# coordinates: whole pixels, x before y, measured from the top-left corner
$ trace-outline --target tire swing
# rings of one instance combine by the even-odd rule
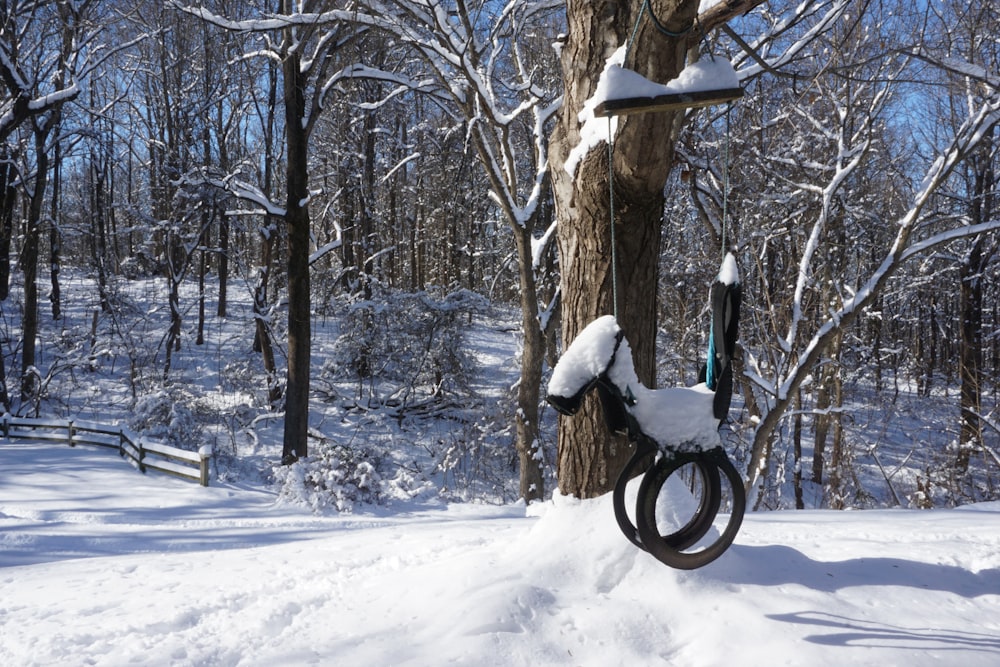
[[[711,289],[712,314],[706,363],[699,386],[652,390],[643,387],[635,373],[629,346],[617,322],[618,307],[613,158],[613,129],[608,121],[608,173],[611,222],[611,259],[614,315],[598,318],[583,330],[564,353],[552,374],[546,399],[560,414],[573,415],[578,411],[584,395],[596,388],[609,432],[626,435],[637,448],[619,476],[611,496],[617,524],[629,541],[671,567],[688,570],[699,568],[717,559],[731,546],[741,526],[746,504],[743,480],[723,448],[718,430],[728,414],[733,388],[731,361],[737,340],[741,289],[735,257],[727,252]],[[643,95],[602,100],[594,109],[595,115],[604,117],[659,110],[700,107],[729,102],[743,95],[738,85],[692,92],[646,89]],[[682,478],[692,496],[684,508],[673,507],[671,488]],[[634,520],[628,514],[627,486],[644,470],[635,503]],[[722,244],[726,248],[725,230],[728,212],[728,110]],[[710,535],[725,500],[730,516],[717,535]],[[653,14],[647,0],[638,16],[648,13],[657,29],[670,35]]]
[[[617,524],[629,541],[671,567],[694,570],[715,560],[731,546],[742,524],[746,505],[743,480],[723,448],[718,431],[730,408],[733,381],[731,363],[737,337],[741,291],[733,255],[727,254],[717,279],[712,286],[713,311],[704,381],[693,387],[647,389],[637,378],[629,345],[613,314],[595,319],[579,334],[554,367],[546,399],[559,413],[570,416],[577,413],[585,395],[596,389],[609,431],[627,436],[637,449],[619,475],[611,496]],[[644,470],[635,502],[634,523],[628,512],[627,486]],[[717,535],[711,534],[725,502],[729,517]],[[683,480],[690,495],[679,495],[676,481]]]

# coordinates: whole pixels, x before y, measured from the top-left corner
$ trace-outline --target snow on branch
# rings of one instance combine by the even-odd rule
[[[402,74],[368,66],[362,63],[355,63],[343,68],[329,77],[322,87],[321,95],[324,99],[332,88],[345,81],[356,79],[362,79],[381,82],[393,85],[392,90],[377,101],[358,105],[361,109],[374,110],[388,103],[391,99],[408,92],[417,92],[431,95],[439,99],[444,97],[436,80],[429,77],[417,79]]]
[[[922,217],[923,210],[960,161],[991,135],[992,128],[1000,122],[1000,91],[980,106],[959,129],[946,149],[930,167],[908,211],[896,221],[897,234],[882,263],[853,296],[846,299],[840,309],[832,313],[827,321],[818,329],[777,387],[778,398],[784,400],[797,389],[826,347],[831,337],[856,318],[862,309],[877,296],[904,261],[940,243],[1000,228],[1000,221],[961,227],[941,233],[918,243],[910,243],[911,234]]]
[[[169,0],[169,4],[179,10],[201,19],[218,27],[235,32],[271,32],[295,26],[314,27],[343,21],[352,15],[352,11],[336,10],[320,13],[300,13],[285,15],[280,14],[264,13],[260,18],[241,20],[233,20],[217,14],[203,7],[196,7],[185,4],[179,0]]]
[[[954,74],[965,77],[971,80],[981,82],[995,90],[1000,89],[1000,74],[988,72],[984,67],[953,57],[935,57],[924,47],[920,46],[914,49],[912,53],[914,57]]]
[[[308,262],[310,266],[316,263],[320,259],[332,252],[342,247],[342,239],[338,234],[337,238],[317,248],[309,257]]]
[[[824,0],[813,0],[800,3],[792,14],[780,21],[764,34],[750,44],[749,56],[755,63],[738,70],[740,80],[745,80],[760,74],[765,71],[772,71],[788,64],[802,55],[813,41],[831,29],[840,19],[851,4],[851,0],[838,0],[831,2]],[[823,11],[825,7],[825,11],[815,24],[792,44],[772,57],[762,57],[758,54],[764,51],[763,47],[780,35],[784,34],[796,25],[800,25],[808,18]]]
[[[221,179],[204,176],[194,177],[189,175],[184,178],[185,183],[196,185],[207,185],[221,189],[241,200],[250,202],[257,205],[266,213],[273,216],[283,218],[286,213],[286,209],[274,203],[257,187],[241,181],[234,176],[225,177]]]
[[[27,106],[30,111],[37,112],[42,112],[46,110],[60,105],[65,102],[73,99],[79,95],[80,89],[78,83],[74,81],[65,88],[39,97],[29,101]]]

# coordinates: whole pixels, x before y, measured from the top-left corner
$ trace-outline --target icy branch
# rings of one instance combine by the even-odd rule
[[[778,387],[777,395],[781,400],[792,394],[803,380],[831,339],[841,328],[854,320],[862,308],[878,295],[904,261],[940,243],[1000,228],[1000,220],[973,226],[968,226],[946,231],[918,243],[910,245],[910,237],[921,216],[922,211],[959,162],[986,138],[1000,119],[1000,95],[995,97],[983,104],[960,128],[948,147],[931,166],[910,208],[897,222],[897,234],[892,245],[878,268],[858,290],[854,296],[847,299],[815,333]]]

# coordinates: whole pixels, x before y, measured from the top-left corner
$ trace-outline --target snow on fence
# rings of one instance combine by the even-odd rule
[[[212,451],[211,446],[204,446],[197,452],[183,450],[136,434],[124,428],[109,426],[87,421],[50,419],[36,419],[17,417],[6,414],[0,420],[0,430],[4,439],[40,440],[62,442],[72,447],[81,444],[117,449],[120,455],[143,473],[150,469],[199,482],[203,486],[209,486],[209,467]]]

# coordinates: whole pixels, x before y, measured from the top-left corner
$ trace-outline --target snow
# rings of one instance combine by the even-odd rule
[[[544,258],[544,254],[558,227],[558,220],[553,220],[541,237],[537,238],[532,235],[531,242],[532,267],[536,270],[540,270]]]
[[[578,115],[578,120],[580,124],[580,141],[571,150],[564,165],[564,169],[569,175],[574,175],[578,164],[589,151],[609,139],[617,130],[617,117],[604,118],[595,116],[594,109],[602,100],[597,93],[606,94],[607,86],[604,81],[609,71],[616,68],[620,69],[626,54],[627,48],[623,45],[608,59],[604,71],[599,79],[596,92],[584,104],[583,108]]]
[[[616,336],[620,329],[614,316],[606,315],[595,320],[581,331],[565,351],[554,369],[548,385],[548,394],[558,396],[571,397],[578,393],[590,380],[606,371],[615,350]]]
[[[55,106],[72,99],[79,95],[80,88],[77,82],[73,81],[70,85],[63,89],[50,93],[29,101],[28,108],[34,111],[41,111]]]
[[[696,62],[688,64],[676,78],[665,84],[652,82],[636,72],[623,67],[627,47],[621,46],[608,60],[593,94],[585,103],[578,117],[580,124],[580,142],[571,150],[564,166],[566,172],[573,175],[580,160],[592,149],[608,139],[617,129],[617,117],[604,118],[595,116],[594,109],[604,101],[629,98],[654,97],[661,95],[698,92],[739,87],[739,78],[731,62],[722,56],[707,56]]]
[[[720,283],[727,285],[739,284],[740,280],[738,266],[735,257],[732,253],[726,253],[717,278]]]
[[[671,387],[652,390],[640,385],[632,390],[637,402],[632,410],[644,432],[658,442],[675,446],[686,445],[708,450],[721,444],[718,432],[719,422],[714,416],[713,407],[714,392],[703,383],[689,387]]]
[[[729,664],[736,655],[740,665],[934,665],[993,666],[1000,658],[1000,503],[987,503],[956,510],[789,511],[748,514],[733,548],[708,567],[692,572],[673,571],[630,544],[618,531],[608,497],[585,501],[559,496],[534,506],[405,505],[342,516],[316,516],[277,501],[268,489],[222,483],[206,488],[164,476],[141,475],[104,449],[0,441],[0,656],[3,664],[179,665],[663,665],[699,667]]]
[[[596,319],[581,331],[566,350],[553,370],[547,391],[550,396],[573,397],[596,377],[606,373],[609,380],[626,396],[632,396],[636,401],[628,409],[646,434],[663,446],[708,449],[720,445],[718,432],[719,422],[714,416],[713,405],[714,393],[702,383],[692,387],[649,389],[640,382],[636,374],[630,345],[625,338],[616,346],[620,328],[614,316],[607,315]]]
[[[619,64],[611,64],[604,70],[593,98],[598,103],[609,100],[643,97],[655,97],[660,95],[699,92],[739,87],[739,79],[730,61],[720,56],[707,56],[696,62],[687,65],[676,78],[665,84],[659,84],[652,82],[635,72],[624,68]]]

